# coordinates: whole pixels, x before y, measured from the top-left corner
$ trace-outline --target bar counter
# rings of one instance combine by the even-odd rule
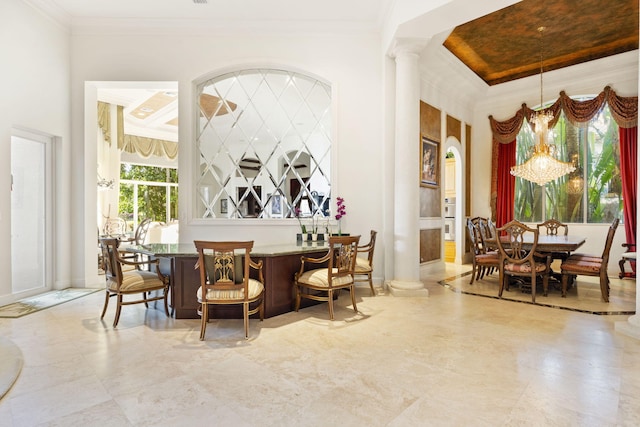
[[[280,244],[255,246],[251,252],[251,257],[255,262],[263,260],[263,271],[265,290],[265,317],[271,317],[292,311],[294,307],[294,294],[293,290],[294,274],[300,269],[300,256],[322,257],[328,250],[328,243],[320,242],[300,242],[296,244]],[[137,245],[126,247],[127,251],[146,255],[150,257],[159,259],[159,267],[162,273],[170,277],[171,295],[170,305],[175,318],[199,318],[197,311],[199,307],[196,294],[200,284],[200,278],[199,271],[195,267],[198,258],[197,251],[194,244],[181,243],[179,244],[153,244]],[[210,308],[210,318],[242,318],[242,310],[240,305]]]

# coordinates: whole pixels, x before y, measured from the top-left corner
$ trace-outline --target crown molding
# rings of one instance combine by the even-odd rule
[[[39,12],[52,20],[64,28],[70,29],[72,21],[72,16],[54,2],[51,0],[22,0],[27,4]]]

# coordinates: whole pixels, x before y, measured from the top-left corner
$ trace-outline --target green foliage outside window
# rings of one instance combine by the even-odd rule
[[[120,174],[119,216],[128,221],[139,223],[143,218],[150,218],[154,221],[167,222],[179,216],[177,210],[178,204],[178,176],[177,169],[137,165],[122,162]],[[137,185],[137,195],[138,217],[134,218],[135,189]],[[169,201],[169,214],[167,214],[167,205]],[[168,187],[166,183],[176,184]],[[169,194],[167,201],[167,190]]]
[[[552,217],[564,223],[611,223],[615,217],[622,218],[622,195],[619,165],[620,157],[618,126],[612,118],[608,107],[606,104],[601,112],[584,127],[576,127],[569,122],[563,114],[550,134],[550,144],[556,145],[556,156],[559,160],[573,162],[577,171],[548,183],[543,187],[531,182],[516,177],[515,211],[515,219],[527,222],[541,222]],[[534,137],[529,125],[525,123],[517,137],[516,164],[524,163],[530,157],[530,149],[534,142]]]

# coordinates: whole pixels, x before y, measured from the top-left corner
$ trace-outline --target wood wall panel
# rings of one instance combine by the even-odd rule
[[[447,134],[446,132],[447,137],[451,136],[455,137],[458,141],[462,141],[461,134],[462,134],[461,125],[461,121],[451,116],[447,115],[446,118],[446,128]]]
[[[431,140],[440,143],[441,141],[441,110],[421,101],[420,104],[420,140],[416,141],[416,148],[417,160],[420,161],[420,150],[422,137],[426,137]],[[439,185],[437,188],[420,187],[419,191],[420,197],[420,217],[440,217],[442,212],[440,204],[441,198],[441,189]],[[419,177],[416,177],[416,185],[420,186]],[[441,158],[444,153],[441,152]]]
[[[441,112],[440,110],[421,101],[420,104],[420,129],[421,137],[423,136],[437,142],[441,142]]]
[[[420,262],[422,263],[441,259],[442,250],[441,249],[442,242],[441,227],[436,229],[426,229],[420,230]]]

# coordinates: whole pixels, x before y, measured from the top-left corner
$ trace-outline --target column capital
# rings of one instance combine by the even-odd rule
[[[425,48],[428,42],[428,39],[418,38],[395,38],[388,52],[389,56],[394,59],[404,55],[419,55]]]

